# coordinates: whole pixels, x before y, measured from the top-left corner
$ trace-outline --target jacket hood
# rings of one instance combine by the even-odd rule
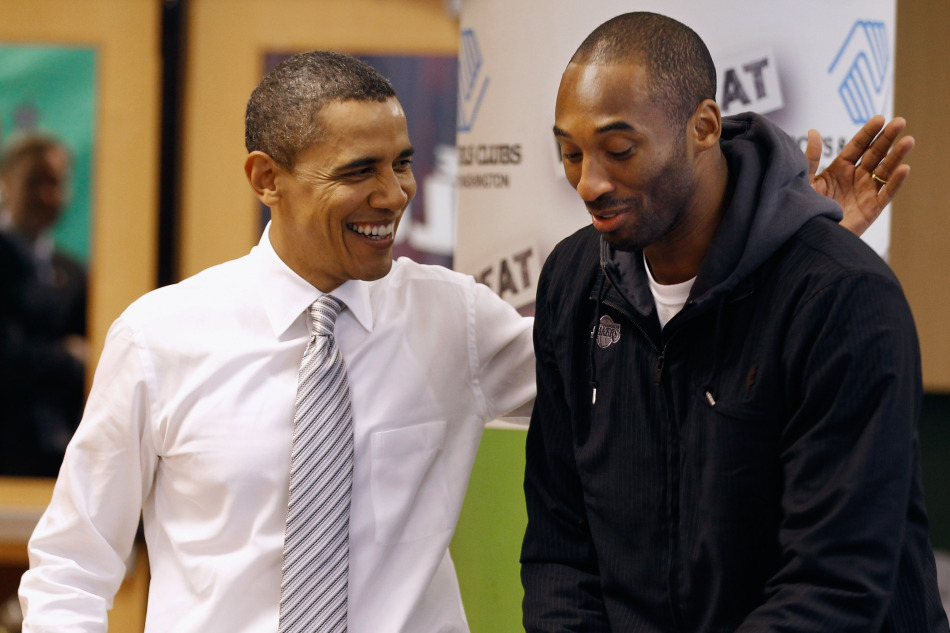
[[[690,303],[703,304],[734,288],[760,266],[809,220],[823,215],[837,222],[843,217],[840,207],[832,200],[815,192],[808,181],[808,165],[803,153],[791,137],[774,124],[758,114],[748,113],[724,118],[720,147],[728,164],[731,196],[719,227],[691,291]],[[653,310],[653,299],[646,280],[642,251],[626,252],[617,250],[601,239],[601,263],[606,274],[632,305],[644,315]]]

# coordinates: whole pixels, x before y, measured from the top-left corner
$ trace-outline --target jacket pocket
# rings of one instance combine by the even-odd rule
[[[436,421],[375,433],[371,437],[372,465],[371,493],[375,522],[375,539],[377,543],[388,544],[420,539],[450,529],[452,524],[449,508],[445,467],[442,459],[446,425],[445,421]]]
[[[702,428],[698,429],[699,443],[695,448],[701,462],[699,476],[708,494],[718,498],[715,506],[726,520],[746,520],[766,511],[766,507],[776,506],[781,484],[781,463],[778,451],[778,440],[781,427],[778,413],[760,402],[742,401],[727,394],[720,395],[714,404],[709,402],[704,389],[698,396],[703,400]]]

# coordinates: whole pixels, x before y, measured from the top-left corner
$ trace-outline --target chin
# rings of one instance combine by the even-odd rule
[[[370,267],[364,268],[358,278],[364,281],[374,281],[385,277],[390,271],[392,267],[392,261],[391,257],[383,264],[377,265]]]
[[[644,244],[642,240],[639,240],[634,237],[610,233],[608,234],[602,233],[604,240],[617,250],[625,252],[641,251],[649,244]]]

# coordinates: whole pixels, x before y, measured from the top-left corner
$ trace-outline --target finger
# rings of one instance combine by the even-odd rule
[[[817,172],[821,156],[822,147],[822,143],[819,132],[811,128],[808,132],[805,154],[808,164],[808,174],[810,180]]]
[[[870,150],[866,154],[864,168],[885,180],[889,180],[897,167],[901,165],[906,159],[908,155],[915,145],[915,139],[911,136],[905,136],[896,141],[890,149],[891,150],[879,158],[878,157],[883,150]]]
[[[898,117],[889,122],[875,139],[870,146],[865,152],[861,160],[861,166],[868,171],[874,171],[875,169],[888,154],[898,137],[903,131],[906,125],[906,121],[902,118]]]
[[[857,164],[858,160],[862,157],[878,135],[881,130],[885,127],[885,118],[881,115],[875,115],[863,125],[842,150],[839,155],[839,157],[853,164]]]
[[[893,200],[898,191],[909,175],[910,170],[910,166],[905,164],[901,164],[892,172],[887,180],[887,184],[882,187],[878,193],[878,204],[882,209]]]

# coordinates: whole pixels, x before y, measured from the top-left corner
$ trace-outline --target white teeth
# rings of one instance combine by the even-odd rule
[[[394,230],[394,223],[383,225],[369,225],[347,224],[347,228],[359,234],[370,238],[383,239],[391,235]]]

